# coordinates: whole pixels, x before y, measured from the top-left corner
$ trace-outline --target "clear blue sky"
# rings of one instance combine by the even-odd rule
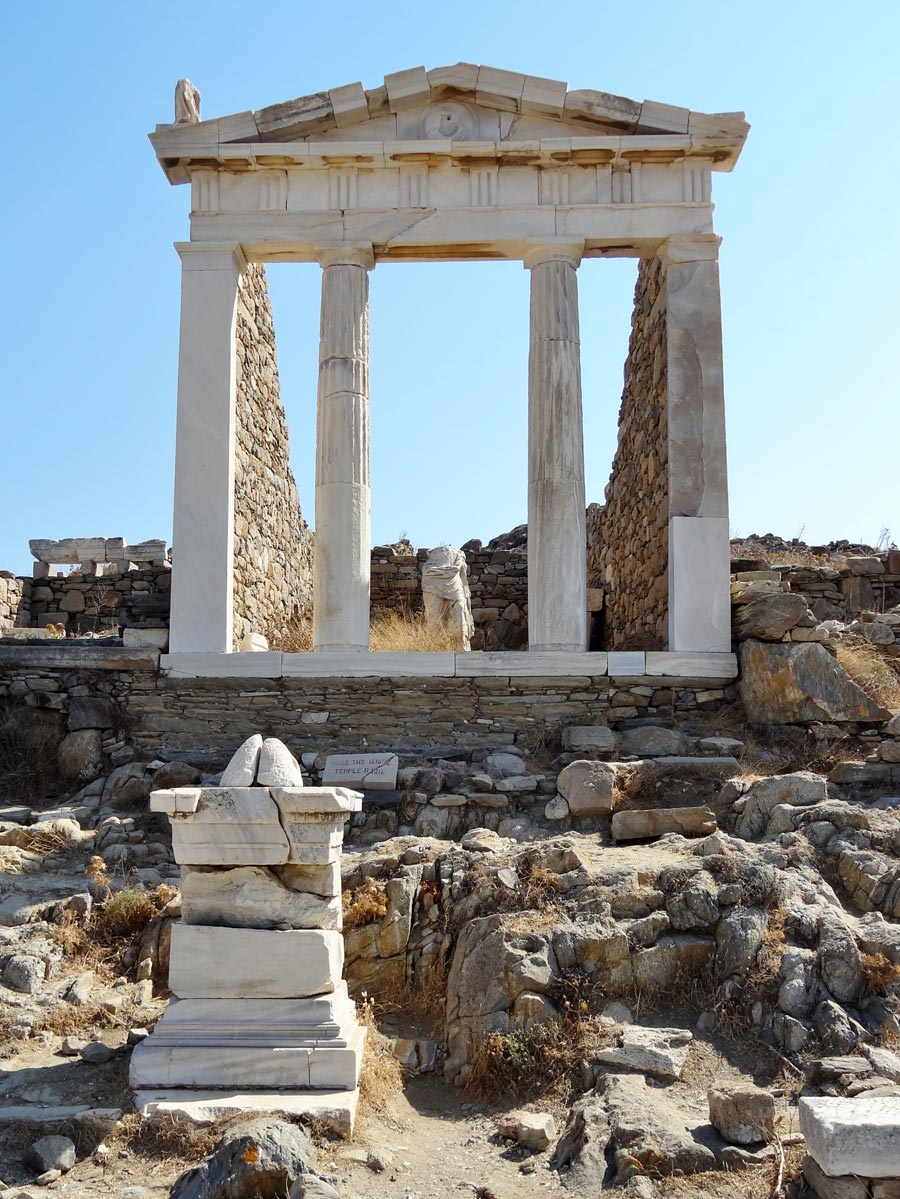
[[[745,109],[753,129],[735,174],[713,176],[722,267],[733,533],[875,540],[884,525],[900,540],[898,350],[897,67],[900,9],[895,0],[847,3],[536,3],[417,5],[389,0],[325,5],[197,0],[71,4],[7,5],[4,12],[4,255],[0,568],[30,571],[27,538],[81,535],[170,536],[180,266],[171,242],[188,237],[189,190],[167,185],[145,135],[172,115],[174,81],[185,74],[201,89],[205,118],[237,112],[357,80],[376,87],[388,71],[467,60],[567,80],[571,88],[588,87],[710,111]],[[405,531],[417,545],[493,536],[524,520],[528,276],[519,264],[379,265],[372,277],[373,537],[389,541]],[[588,495],[600,500],[613,454],[635,266],[632,262],[588,262],[580,272]],[[319,268],[281,266],[270,270],[285,401],[303,510],[311,521]]]

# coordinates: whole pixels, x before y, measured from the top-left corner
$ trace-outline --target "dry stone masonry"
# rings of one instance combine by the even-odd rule
[[[283,1108],[285,1091],[293,1094],[293,1110],[327,1118],[349,1132],[355,1116],[365,1031],[358,1025],[342,974],[344,948],[341,935],[340,862],[344,821],[361,806],[361,795],[343,787],[307,788],[298,763],[279,740],[254,735],[237,750],[217,787],[188,786],[154,790],[150,797],[150,810],[167,814],[171,820],[174,858],[182,867],[182,922],[172,929],[169,981],[174,998],[151,1036],[134,1050],[130,1076],[139,1109],[146,1113],[203,1098],[213,1102],[216,1093],[259,1092],[274,1094]]]
[[[260,633],[272,642],[283,635],[292,620],[311,616],[313,537],[301,513],[295,480],[290,466],[288,429],[280,397],[274,327],[264,268],[256,264],[245,271],[238,294],[236,337],[237,370],[234,481],[234,638],[236,650],[247,634]]]
[[[588,586],[602,588],[605,596],[605,647],[611,649],[662,649],[667,645],[668,595],[668,478],[667,367],[665,268],[659,260],[648,259],[640,261],[634,299],[631,335],[619,421],[618,443],[603,507],[595,507],[588,522]]]

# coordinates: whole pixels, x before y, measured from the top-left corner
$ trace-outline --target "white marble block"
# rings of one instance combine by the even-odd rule
[[[673,516],[669,524],[669,559],[668,576],[669,598],[669,651],[730,653],[731,647],[730,562],[729,523],[727,517],[691,517]]]
[[[851,1098],[813,1097],[800,1099],[799,1109],[801,1130],[806,1140],[807,1151],[823,1171],[831,1177],[857,1175],[863,1178],[892,1178],[900,1176],[900,1097],[867,1097],[863,1095]]]
[[[288,998],[318,995],[334,991],[340,980],[343,966],[344,949],[342,936],[338,932],[310,930],[272,931],[177,924],[173,927],[168,985],[178,998]]]
[[[281,823],[278,809],[267,790],[259,788],[206,788],[200,790],[196,811],[180,814],[176,811],[171,817],[173,852],[176,862],[188,865],[234,866],[243,865],[268,865],[286,863],[290,857],[290,846],[287,835]]]
[[[324,929],[340,931],[342,924],[342,908],[340,894],[326,899],[318,895],[292,890],[270,870],[256,865],[226,869],[182,867],[182,918],[185,924],[260,929]]]

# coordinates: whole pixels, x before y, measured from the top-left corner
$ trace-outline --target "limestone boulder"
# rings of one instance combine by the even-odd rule
[[[788,592],[762,596],[736,608],[734,620],[735,638],[741,642],[753,637],[765,641],[778,642],[807,615],[806,599],[801,595]]]
[[[641,758],[680,755],[688,754],[690,747],[690,740],[679,731],[655,726],[647,726],[628,729],[621,734],[621,749],[623,753]]]
[[[635,951],[631,957],[634,982],[637,987],[655,991],[664,991],[673,988],[680,978],[700,974],[711,963],[716,951],[716,942],[712,937],[698,935],[673,933],[660,936],[655,945],[649,948]]]
[[[66,779],[87,782],[97,778],[102,772],[104,763],[102,747],[102,731],[96,728],[83,728],[68,733],[63,739],[57,751],[57,764],[61,775]]]
[[[615,745],[615,736],[612,730],[606,725],[593,725],[591,726],[570,726],[562,729],[562,744],[565,751],[578,753],[588,751],[593,751],[597,753],[612,753]]]
[[[771,1141],[774,1136],[774,1099],[768,1092],[753,1086],[737,1085],[726,1087],[714,1087],[709,1090],[708,1095],[710,1122],[725,1140],[732,1144],[747,1145]]]
[[[879,722],[889,719],[890,714],[862,690],[824,647],[816,643],[772,644],[757,640],[747,640],[741,647],[741,697],[749,722],[756,724],[778,724],[822,720],[834,722],[866,721]]]
[[[768,924],[767,913],[759,908],[736,906],[724,915],[716,925],[717,969],[720,977],[725,978],[737,975],[746,975],[753,966]]]
[[[775,775],[758,780],[742,797],[742,808],[736,822],[735,830],[738,835],[749,840],[761,837],[767,830],[774,809],[781,805],[805,807],[825,801],[828,797],[827,780],[814,772],[800,771],[782,775]]]
[[[694,1137],[696,1113],[683,1111],[664,1089],[649,1087],[641,1075],[612,1074],[597,1083],[603,1091],[610,1134],[607,1153],[616,1171],[616,1181],[621,1185],[636,1176],[667,1176],[675,1174],[691,1174],[716,1168],[716,1159],[713,1151]]]
[[[316,1177],[313,1170],[316,1159],[316,1151],[310,1133],[304,1128],[270,1116],[249,1120],[243,1120],[229,1128],[213,1153],[177,1178],[169,1199],[251,1199],[258,1195],[287,1195],[295,1183],[306,1177]],[[318,1192],[322,1197],[339,1194],[329,1185],[327,1190]]]
[[[278,738],[266,738],[262,743],[256,775],[257,784],[264,787],[302,787],[304,783],[301,767],[294,756]]]
[[[578,760],[567,765],[560,773],[557,780],[557,787],[562,797],[567,801],[570,814],[576,817],[588,817],[608,815],[612,812],[615,796],[616,768],[608,763],[589,760]]]

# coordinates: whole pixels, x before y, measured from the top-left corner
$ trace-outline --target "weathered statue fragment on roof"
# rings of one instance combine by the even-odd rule
[[[180,124],[199,123],[201,119],[200,115],[201,95],[198,89],[186,78],[182,78],[176,83],[175,92],[175,123]]]
[[[448,546],[442,546],[431,550],[422,567],[422,590],[427,624],[446,626],[456,632],[465,651],[470,650],[474,624],[471,609],[471,597],[468,583],[466,558],[463,552]]]

